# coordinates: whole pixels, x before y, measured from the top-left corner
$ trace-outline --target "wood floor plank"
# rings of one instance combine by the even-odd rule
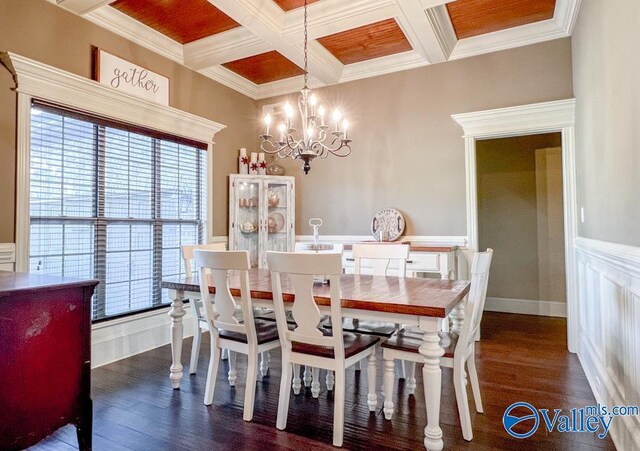
[[[203,339],[199,372],[190,377],[187,366],[180,390],[173,390],[169,380],[170,350],[167,346],[95,369],[92,374],[94,407],[94,451],[193,450],[210,449],[228,451],[275,449],[296,451],[332,449],[333,393],[326,390],[323,373],[319,399],[314,399],[307,388],[298,396],[291,396],[287,430],[279,431],[275,427],[280,377],[280,352],[273,352],[268,376],[257,382],[254,420],[248,423],[242,420],[247,358],[238,355],[238,381],[234,389],[226,381],[228,362],[221,364],[213,405],[206,407],[203,402],[208,356],[208,339]],[[598,451],[615,449],[610,438],[602,440],[591,434],[548,432],[541,427],[530,439],[518,440],[508,435],[502,427],[502,415],[510,403],[525,400],[537,407],[569,409],[594,404],[594,399],[577,357],[566,351],[566,319],[507,314],[485,313],[482,326],[482,338],[477,347],[479,376],[485,414],[476,414],[471,403],[474,440],[468,443],[462,438],[450,369],[443,369],[441,422],[446,450],[479,451],[511,450]],[[407,396],[404,381],[397,381],[394,394],[396,412],[391,422],[384,419],[381,395],[376,412],[369,413],[367,403],[367,373],[348,370],[346,402],[344,449],[365,451],[423,449],[423,430],[426,420],[421,372],[417,369],[418,385],[414,396]],[[74,427],[65,427],[31,449],[39,451],[76,449]],[[191,340],[184,341],[183,361],[189,362]],[[379,360],[376,387],[382,387],[381,360]]]

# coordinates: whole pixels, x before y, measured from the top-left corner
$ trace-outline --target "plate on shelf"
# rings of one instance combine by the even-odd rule
[[[277,233],[283,230],[285,223],[285,218],[281,213],[275,212],[269,215],[267,225],[268,233]]]
[[[379,241],[395,241],[403,234],[405,227],[405,218],[401,212],[394,208],[386,208],[376,213],[372,219],[371,226],[371,230],[374,237]]]

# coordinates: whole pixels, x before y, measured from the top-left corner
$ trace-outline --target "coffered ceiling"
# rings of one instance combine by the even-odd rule
[[[565,37],[571,34],[581,0],[308,0],[309,36],[309,71],[311,87],[334,84]],[[303,0],[49,0],[135,42],[256,99],[297,91],[302,87],[303,47]]]

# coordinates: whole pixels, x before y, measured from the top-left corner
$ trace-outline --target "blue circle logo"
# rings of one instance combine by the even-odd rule
[[[530,437],[536,432],[539,426],[539,416],[535,407],[528,403],[524,402],[516,402],[509,406],[506,410],[503,416],[503,424],[506,431],[512,436],[516,438],[523,439]],[[529,420],[534,420],[533,424],[528,432],[516,432],[513,430],[516,425]],[[520,410],[526,410],[530,411],[522,415],[517,416],[511,414],[516,408],[521,408]]]

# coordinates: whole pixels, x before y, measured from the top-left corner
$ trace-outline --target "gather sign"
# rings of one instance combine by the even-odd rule
[[[99,49],[95,49],[94,54],[94,79],[102,84],[117,90],[168,106],[169,104],[169,80],[168,78]]]

